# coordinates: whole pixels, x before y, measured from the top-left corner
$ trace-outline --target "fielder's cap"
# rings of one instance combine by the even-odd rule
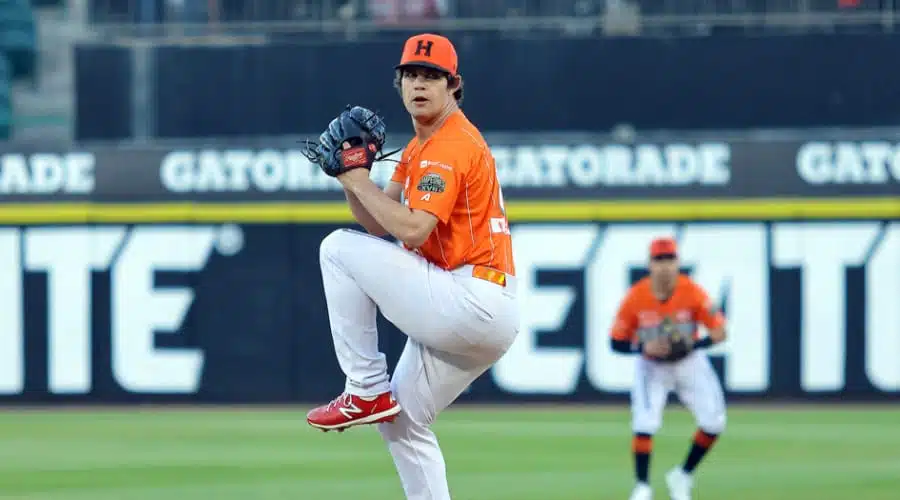
[[[400,63],[394,69],[398,69],[408,66],[420,66],[438,70],[456,76],[458,71],[458,58],[454,45],[445,37],[435,34],[425,33],[410,37],[405,43]]]
[[[655,239],[651,242],[650,249],[650,257],[654,259],[656,258],[675,257],[677,256],[677,242],[672,238],[664,237]]]

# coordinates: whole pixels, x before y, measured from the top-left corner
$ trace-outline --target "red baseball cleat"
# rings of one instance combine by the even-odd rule
[[[334,430],[342,431],[353,426],[386,422],[393,422],[402,409],[394,398],[391,392],[385,392],[371,400],[345,393],[335,399],[326,405],[315,408],[307,414],[307,421],[312,426],[325,431]]]

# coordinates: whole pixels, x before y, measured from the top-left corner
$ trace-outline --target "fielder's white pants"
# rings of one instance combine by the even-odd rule
[[[509,277],[507,288],[473,277],[471,265],[452,272],[438,268],[419,256],[385,240],[360,232],[343,229],[332,233],[321,242],[320,261],[332,335],[339,364],[346,377],[346,391],[359,396],[371,396],[391,390],[403,410],[394,423],[379,425],[379,430],[387,443],[408,500],[450,500],[443,455],[431,427],[438,413],[448,406],[477,378],[502,356],[513,342],[518,331],[519,320],[514,278]],[[388,374],[385,356],[379,352],[376,320],[377,310],[409,337],[391,379]]]
[[[693,415],[698,427],[708,433],[718,434],[724,431],[726,422],[726,406],[722,386],[706,354],[699,351],[694,351],[682,360],[672,363],[663,363],[639,357],[636,362],[635,378],[631,393],[632,426],[634,433],[654,434],[661,428],[664,409],[670,393],[675,392],[678,398]]]

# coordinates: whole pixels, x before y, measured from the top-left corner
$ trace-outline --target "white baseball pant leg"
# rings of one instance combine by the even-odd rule
[[[631,389],[631,397],[632,427],[633,433],[653,435],[661,428],[664,409],[666,408],[669,393],[675,389],[676,382],[672,366],[650,360],[640,355],[636,361],[634,382]]]
[[[726,406],[723,388],[707,355],[702,352],[694,351],[685,359],[675,364],[674,369],[676,380],[676,386],[675,391],[683,405],[691,411],[699,428],[705,432],[712,434],[720,434],[725,430],[726,422]]]
[[[663,414],[670,392],[675,391],[681,403],[692,413],[699,428],[709,433],[718,434],[724,431],[726,418],[724,393],[722,387],[708,358],[704,353],[694,351],[683,360],[673,363],[660,363],[641,357],[636,361],[635,380],[631,392],[632,425],[634,433],[655,434],[661,426]]]
[[[411,500],[450,500],[450,496],[443,456],[431,427],[438,413],[452,403],[464,389],[503,355],[515,339],[519,323],[514,278],[504,287],[472,277],[469,266],[455,272],[445,271],[427,262],[424,258],[379,238],[352,230],[337,230],[324,239],[320,248],[320,259],[330,323],[338,362],[347,379],[345,390],[355,395],[373,396],[391,389],[403,411],[393,423],[378,426],[390,450],[407,498]],[[409,337],[393,376],[389,380],[385,357],[378,349],[376,319],[378,310]]]

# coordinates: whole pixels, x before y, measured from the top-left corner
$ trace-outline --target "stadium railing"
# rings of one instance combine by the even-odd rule
[[[490,31],[521,36],[548,34],[570,36],[747,33],[751,34],[835,31],[893,31],[899,18],[900,0],[317,0],[183,0],[176,2],[161,0],[90,0],[89,22],[97,33],[109,35],[175,37],[213,35],[255,35],[372,36],[423,29],[453,32]]]

